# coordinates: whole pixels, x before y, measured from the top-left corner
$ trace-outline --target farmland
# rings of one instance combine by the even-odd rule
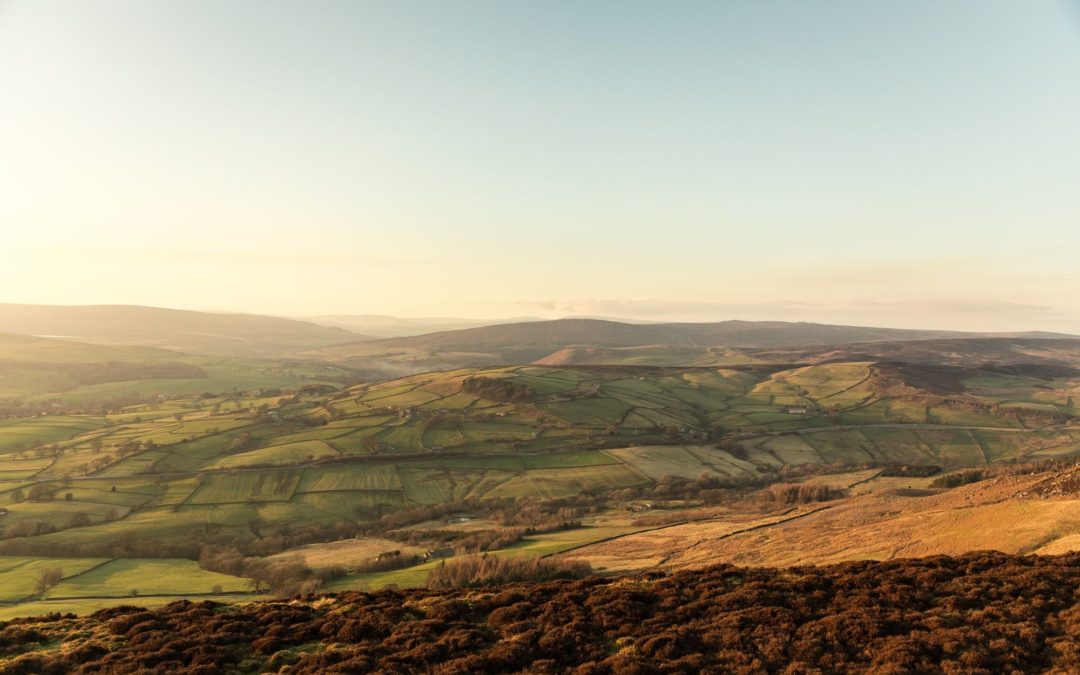
[[[203,546],[228,544],[273,554],[350,537],[393,515],[457,504],[545,503],[608,495],[638,494],[675,481],[707,481],[734,489],[776,480],[788,470],[824,472],[895,464],[936,465],[946,469],[1062,457],[1080,452],[1080,428],[1073,424],[1076,379],[975,372],[932,378],[920,369],[858,361],[791,367],[506,366],[456,369],[343,388],[253,389],[158,397],[148,402],[107,406],[98,413],[14,417],[0,423],[0,551],[75,573],[78,564],[48,560],[133,560],[152,577],[148,555],[193,564]],[[81,582],[95,592],[79,592],[66,580],[48,594],[28,594],[25,582],[12,582],[8,603],[24,602],[25,612],[67,603],[107,603],[126,594],[160,597],[241,592],[234,583],[203,583],[194,572],[189,585],[138,583],[138,568],[108,575],[106,570]],[[503,550],[543,555],[641,528],[613,516],[588,516],[588,527],[520,536]],[[431,562],[398,571],[354,573],[328,587],[422,583]],[[444,526],[425,526],[434,542],[453,533]],[[497,522],[480,520],[489,531],[507,530]],[[403,542],[404,550],[425,550]]]

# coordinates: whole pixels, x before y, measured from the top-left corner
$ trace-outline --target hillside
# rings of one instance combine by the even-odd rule
[[[1080,368],[1080,338],[1060,337],[985,337],[866,342],[838,345],[738,350],[749,360],[767,363],[818,363],[869,360],[917,363],[935,366],[961,366],[979,368],[1021,366],[1063,366],[1069,368]]]
[[[494,588],[436,591],[414,590],[304,597],[294,602],[254,603],[227,608],[212,602],[179,602],[151,612],[123,605],[81,619],[60,615],[0,624],[0,672],[173,672],[178,673],[249,672],[331,673],[368,671],[466,673],[491,672],[720,672],[743,673],[802,672],[1076,672],[1080,667],[1077,651],[1080,555],[1023,558],[990,552],[956,557],[779,569],[720,565],[698,571],[628,578],[505,584]]]
[[[503,321],[447,317],[399,317],[383,315],[324,315],[318,316],[296,318],[322,325],[339,327],[375,339],[407,337],[433,333],[468,329],[518,321],[527,321],[536,319],[511,319]]]
[[[0,398],[18,398],[54,392],[68,391],[83,386],[125,381],[189,378],[205,378],[207,373],[189,357],[172,351],[150,347],[97,345],[61,340],[20,335],[0,334]]]
[[[718,347],[683,347],[660,345],[647,345],[628,347],[602,347],[592,346],[563,348],[533,362],[537,365],[554,366],[604,365],[619,366],[649,365],[654,366],[717,366],[756,363],[756,359],[732,348]]]
[[[27,335],[0,333],[0,361],[25,364],[58,363],[128,362],[137,361],[174,360],[183,356],[173,351],[153,347],[104,345]]]
[[[444,371],[344,389],[319,384],[318,369],[241,370],[229,359],[224,366],[204,363],[205,378],[160,380],[197,393],[105,400],[71,415],[50,407],[0,422],[0,606],[0,617],[87,610],[115,604],[134,592],[164,601],[178,597],[217,598],[214,588],[235,588],[273,564],[291,573],[349,565],[324,588],[342,589],[422,585],[438,562],[422,556],[441,550],[542,556],[642,532],[669,518],[723,517],[722,530],[774,526],[788,507],[760,502],[756,491],[774,484],[860,470],[863,481],[885,466],[910,465],[944,471],[1070,456],[1080,452],[1080,377],[1054,372],[1016,374],[990,370],[869,362],[727,367],[580,366],[558,368],[530,365]],[[35,591],[34,574],[56,569],[57,586]],[[223,547],[250,562],[215,565]],[[75,393],[115,385],[81,385]],[[378,556],[396,552],[389,564],[378,563]],[[190,566],[209,555],[201,572]],[[618,563],[632,568],[636,553]]]
[[[703,323],[634,324],[594,319],[564,319],[506,324],[406,337],[336,345],[307,352],[305,356],[365,368],[386,377],[454,368],[537,362],[546,365],[722,365],[768,360],[757,356],[751,350],[869,342],[981,337],[988,335],[933,331],[841,326],[807,323],[735,321]]]
[[[289,319],[248,314],[223,314],[127,305],[64,306],[0,304],[0,332],[59,338],[88,343],[156,347],[191,353],[238,356],[274,356],[294,351],[356,340],[358,336],[348,330]]]
[[[950,489],[933,488],[934,478],[874,476],[874,471],[827,477],[837,485],[850,485],[850,497],[802,506],[761,526],[753,520],[742,526],[728,518],[717,518],[632,534],[575,550],[566,557],[591,563],[594,568],[622,571],[660,566],[668,569],[701,568],[721,559],[739,565],[779,566],[834,563],[855,560],[955,555],[978,550],[996,550],[1012,554],[1048,554],[1075,550],[1080,542],[1080,467],[1072,467],[1021,475],[1000,475]]]
[[[856,361],[790,368],[756,366],[717,368],[516,366],[432,373],[342,390],[321,387],[177,396],[109,407],[93,414],[24,417],[0,422],[0,556],[10,556],[11,576],[0,567],[0,588],[12,583],[10,612],[42,613],[95,592],[79,588],[34,595],[21,566],[55,558],[68,576],[81,569],[79,560],[167,558],[195,560],[207,546],[229,546],[261,557],[360,536],[360,558],[410,546],[423,550],[507,548],[537,556],[645,529],[626,509],[633,503],[671,503],[676,510],[701,500],[730,499],[772,483],[858,469],[906,464],[951,469],[1068,456],[1080,452],[1080,379]],[[404,569],[377,574],[359,562],[341,588],[423,583],[433,562],[402,559]],[[725,528],[748,522],[767,524],[777,515],[753,505],[727,513]],[[474,514],[470,521],[451,529],[441,520],[460,510]],[[124,589],[111,587],[109,597],[140,589],[146,577]],[[330,556],[303,549],[312,561]]]
[[[80,412],[167,396],[233,391],[238,388],[266,388],[338,381],[352,377],[340,368],[329,369],[324,365],[249,358],[197,356],[154,347],[98,344],[22,335],[0,334],[0,414],[32,414],[46,411],[54,413],[61,410]]]
[[[511,362],[528,362],[569,345],[589,345],[609,347],[625,347],[651,345],[685,346],[739,346],[770,347],[796,345],[829,344],[876,340],[912,339],[949,336],[949,332],[839,326],[808,323],[733,321],[705,323],[634,324],[594,319],[557,319],[496,325],[378,342],[381,347],[424,349],[434,351],[515,353],[507,350],[520,350]]]

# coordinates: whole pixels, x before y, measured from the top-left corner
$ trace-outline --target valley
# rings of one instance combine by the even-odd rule
[[[0,422],[0,616],[92,611],[132,600],[157,607],[182,597],[238,602],[304,589],[340,590],[423,586],[444,561],[479,552],[507,559],[547,559],[581,563],[601,574],[693,567],[721,559],[751,565],[826,563],[995,548],[1013,553],[1058,552],[1076,542],[1070,500],[988,499],[975,484],[949,488],[942,482],[978,467],[1049,466],[1080,453],[1080,374],[1071,366],[1080,349],[1060,338],[955,338],[955,363],[928,365],[919,339],[898,350],[892,341],[851,346],[855,360],[813,357],[809,347],[796,354],[803,362],[778,363],[751,348],[715,347],[740,357],[725,365],[628,363],[553,365],[543,356],[536,363],[461,367],[381,380],[359,366],[295,355],[273,359],[195,355],[152,347],[105,345],[12,336],[0,348],[7,367],[76,378],[8,392],[8,418]],[[588,352],[647,348],[674,362],[687,355],[681,347],[600,347]],[[1008,541],[981,523],[1025,522]],[[114,381],[87,384],[79,368]],[[1034,481],[1036,476],[993,476],[989,481]],[[919,534],[932,525],[938,540]],[[890,477],[901,466],[914,474]]]

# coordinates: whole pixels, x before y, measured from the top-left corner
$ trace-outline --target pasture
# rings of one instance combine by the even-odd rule
[[[238,593],[241,598],[252,598],[250,582],[246,579],[202,570],[195,561],[179,559],[139,559],[8,557],[0,557],[0,620],[16,616],[28,616],[55,611],[68,611],[85,613],[116,604],[153,604],[198,596],[235,601]],[[37,585],[43,570],[58,569],[61,581],[41,593]]]
[[[89,555],[64,564],[65,579],[35,605],[56,607],[96,594],[129,593],[166,597],[238,590],[242,580],[217,583],[175,561],[158,568],[143,562],[126,566],[90,554],[110,555],[116,543],[263,537],[304,528],[366,523],[400,510],[476,499],[545,500],[621,490],[678,478],[716,477],[737,486],[789,466],[931,464],[951,468],[1080,454],[1080,433],[1063,422],[1075,405],[1074,383],[990,376],[970,380],[970,390],[946,396],[897,381],[898,375],[861,362],[779,369],[774,367],[688,368],[510,366],[426,374],[320,394],[265,392],[175,396],[87,415],[47,415],[0,420],[0,541],[72,547]],[[12,603],[36,568],[12,565],[10,573]],[[527,550],[549,552],[566,542],[554,537],[527,540]],[[414,569],[380,575],[378,583],[402,583],[426,572]],[[470,387],[479,377],[501,384]],[[190,586],[169,581],[191,577]]]

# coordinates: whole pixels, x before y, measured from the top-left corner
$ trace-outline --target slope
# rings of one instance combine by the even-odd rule
[[[742,527],[722,519],[693,523],[636,534],[578,549],[566,556],[588,562],[619,560],[620,569],[645,568],[659,561],[669,568],[697,568],[722,560],[741,565],[777,565],[826,564],[855,560],[952,555],[991,549],[1013,554],[1058,553],[1076,549],[1080,539],[1080,467],[1025,475],[1003,475],[952,489],[926,489],[929,479],[907,478],[876,478],[852,488],[855,495],[842,500],[802,507],[766,526]]]
[[[971,338],[926,339],[897,341],[859,342],[849,344],[780,348],[750,348],[738,350],[747,358],[766,363],[820,363],[837,361],[882,360],[945,366],[949,365],[975,367],[1029,365],[1080,367],[1080,339],[1067,336],[1049,337],[984,337]]]
[[[576,363],[637,363],[642,355],[626,352],[613,359],[612,349],[648,348],[645,362],[668,365],[708,364],[742,362],[756,359],[730,353],[729,348],[767,348],[976,336],[980,335],[953,332],[826,325],[810,323],[732,321],[705,323],[633,324],[593,319],[561,319],[550,321],[523,322],[435,333],[426,335],[337,345],[312,351],[307,356],[364,367],[390,376],[467,366],[479,366],[534,362],[540,360],[553,365]],[[572,354],[557,354],[569,348],[601,348],[601,352],[592,355],[588,349]]]
[[[71,339],[87,343],[160,347],[184,352],[224,355],[265,356],[356,340],[359,336],[342,328],[322,326],[308,322],[260,315],[213,313],[127,305],[63,306],[0,304],[0,332]]]

